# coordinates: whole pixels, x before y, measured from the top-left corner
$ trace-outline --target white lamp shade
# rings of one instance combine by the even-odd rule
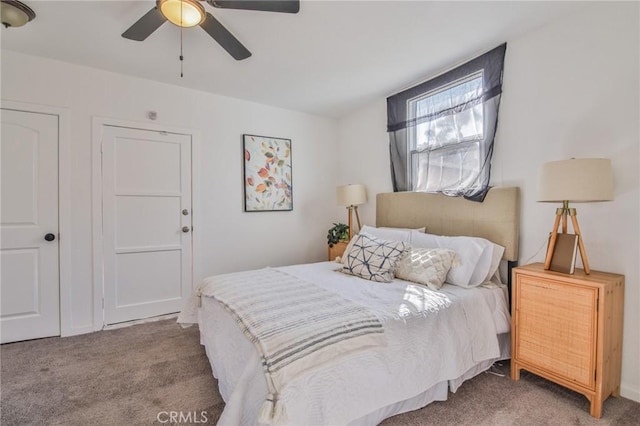
[[[590,159],[572,159],[545,163],[542,167],[539,175],[538,202],[561,202],[565,201],[576,202],[593,202],[614,200],[614,191],[611,161],[607,159],[588,158]]]
[[[354,206],[363,204],[367,201],[366,186],[359,184],[355,184],[351,185],[339,186],[336,191],[338,204],[344,206]]]

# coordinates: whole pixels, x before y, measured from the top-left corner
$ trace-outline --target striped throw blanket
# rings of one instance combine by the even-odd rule
[[[331,362],[340,355],[356,352],[369,347],[386,345],[383,327],[379,319],[364,307],[327,290],[276,269],[267,269],[215,276],[204,280],[199,290],[200,297],[213,297],[232,315],[244,333],[254,344],[260,354],[270,393],[261,410],[260,422],[275,424],[286,422],[286,409],[283,402],[278,400],[278,393],[284,389],[289,381],[302,373]]]

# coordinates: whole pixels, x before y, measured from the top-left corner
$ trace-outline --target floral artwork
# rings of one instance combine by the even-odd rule
[[[244,161],[244,181],[245,211],[249,212],[256,211],[289,211],[293,209],[292,188],[291,140],[244,134],[243,139]]]

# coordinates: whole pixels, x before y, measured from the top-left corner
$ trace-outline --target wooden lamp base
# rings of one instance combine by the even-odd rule
[[[544,266],[544,270],[549,270],[557,238],[560,222],[562,219],[562,232],[567,234],[567,216],[571,217],[573,227],[575,233],[578,237],[578,246],[582,261],[585,274],[590,274],[589,266],[586,252],[578,223],[576,209],[568,207],[568,201],[563,201],[563,207],[556,210],[556,216],[550,240],[546,254]]]
[[[349,236],[349,240],[351,240],[353,236],[353,229],[352,212],[355,211],[356,218],[358,226],[358,230],[362,229],[361,228],[361,225],[358,212],[358,206],[356,205],[352,205],[347,207],[348,211],[348,218]]]

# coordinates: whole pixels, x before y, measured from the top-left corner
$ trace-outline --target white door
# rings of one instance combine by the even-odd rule
[[[58,204],[58,117],[53,115],[1,109],[0,165],[0,327],[1,343],[60,335],[59,291]]]
[[[104,125],[103,130],[102,150],[103,198],[104,297],[105,324],[110,324],[178,312],[191,289],[192,264],[191,257],[191,136],[184,135]]]

